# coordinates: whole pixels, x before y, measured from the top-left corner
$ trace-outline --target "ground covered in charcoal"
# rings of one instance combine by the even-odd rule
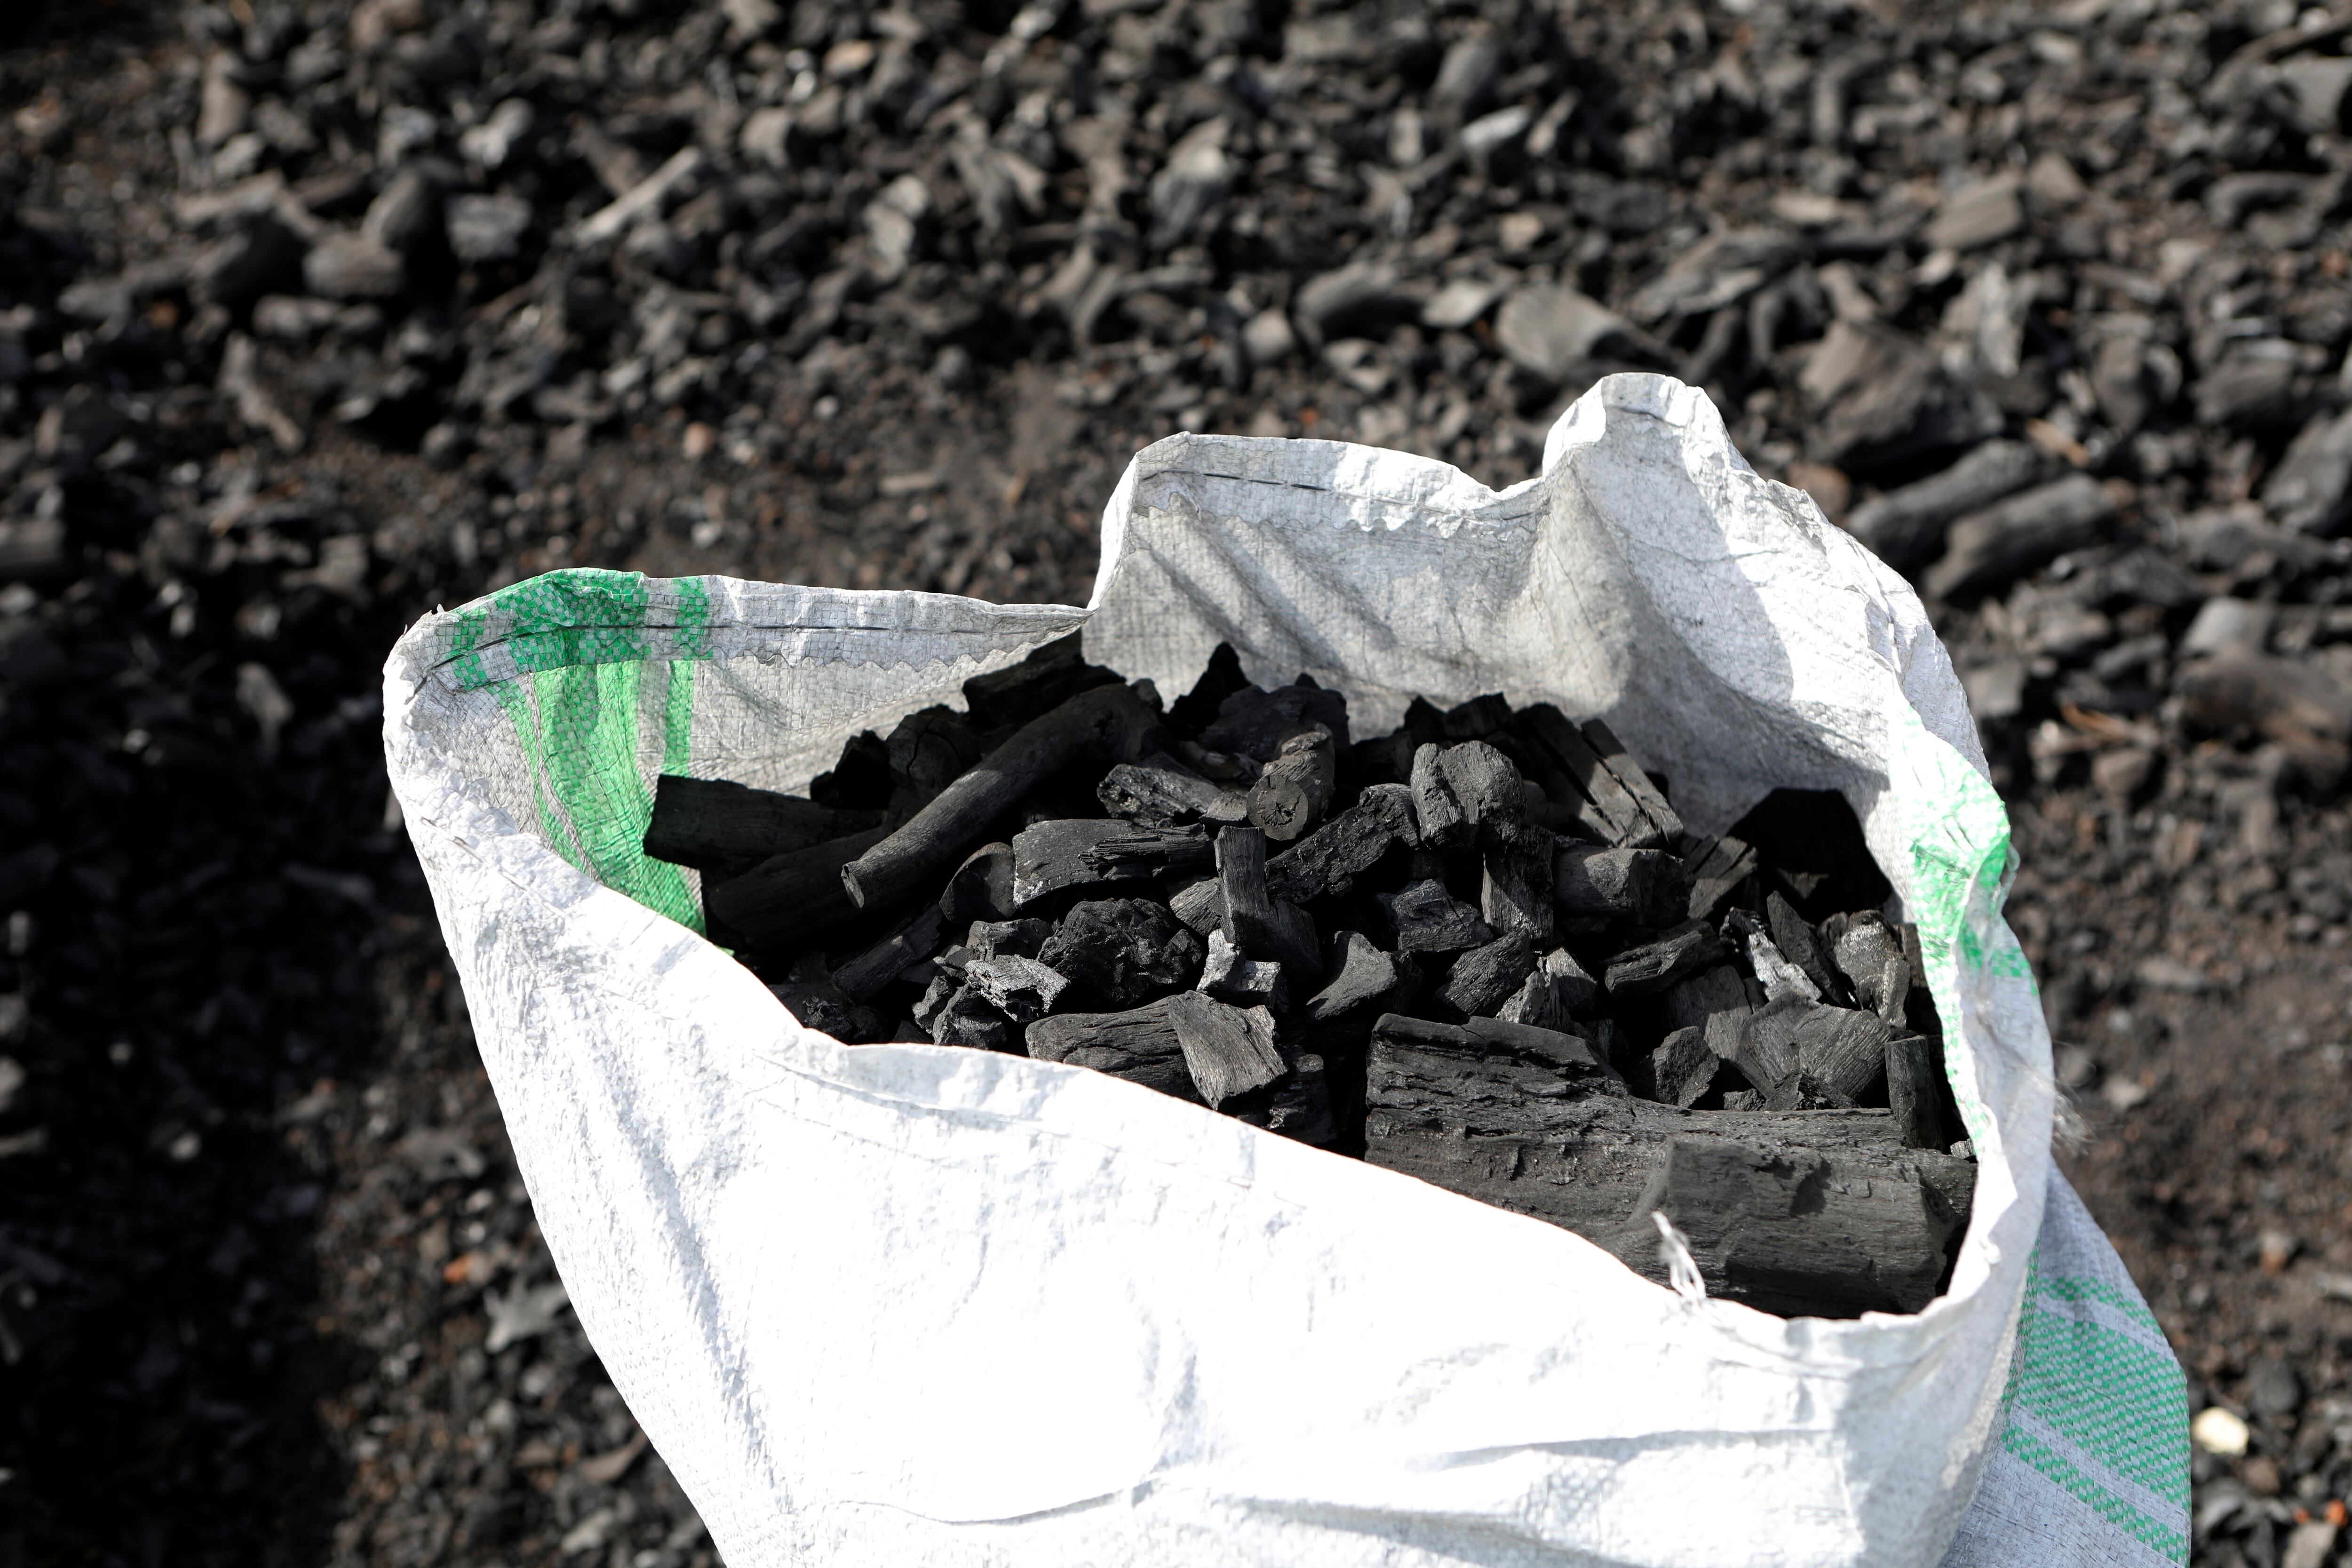
[[[540,1247],[383,783],[375,734],[382,653],[415,614],[554,566],[583,564],[1067,600],[1085,596],[1107,489],[1136,447],[1176,428],[1342,437],[1428,452],[1498,485],[1531,472],[1549,418],[1599,373],[1664,368],[1707,386],[1756,467],[1798,486],[1921,585],[1954,652],[2017,826],[2013,920],[2041,975],[2078,1123],[2064,1159],[2190,1368],[2193,1400],[2242,1419],[2245,1447],[2195,1460],[2200,1562],[2321,1568],[2352,1489],[2351,823],[2343,791],[2352,719],[2352,405],[2347,19],[2291,0],[2068,0],[2064,5],[1597,4],[1561,0],[908,0],[884,8],[803,0],[31,1],[0,9],[0,1563],[679,1563],[709,1561],[708,1539],[597,1369]]]

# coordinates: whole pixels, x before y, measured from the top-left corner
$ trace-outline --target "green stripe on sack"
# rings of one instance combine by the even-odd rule
[[[697,578],[660,584],[677,602],[667,606],[667,658],[650,659],[649,615],[655,607],[653,586],[643,574],[577,569],[552,573],[500,590],[456,616],[448,662],[460,691],[489,689],[514,728],[531,775],[541,832],[557,853],[600,882],[699,932],[701,911],[684,868],[645,857],[641,844],[654,805],[647,770],[640,763],[641,737],[659,737],[658,772],[685,772],[691,749],[695,661],[710,659],[709,589]]]
[[[2152,1550],[2177,1563],[2187,1563],[2189,1542],[2186,1535],[2161,1523],[2101,1487],[2061,1454],[2013,1424],[2003,1434],[2002,1447],[2108,1521]]]

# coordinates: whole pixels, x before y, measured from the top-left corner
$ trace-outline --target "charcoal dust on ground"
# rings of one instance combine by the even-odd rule
[[[1934,5],[1244,0],[52,0],[0,8],[0,1563],[708,1563],[701,1525],[601,1373],[540,1245],[383,772],[378,692],[384,649],[418,614],[554,567],[583,565],[1072,602],[1092,577],[1098,510],[1132,451],[1175,429],[1339,437],[1427,453],[1499,487],[1534,471],[1549,419],[1602,373],[1663,369],[1706,388],[1758,469],[1801,489],[1924,592],[1974,708],[2022,858],[2009,911],[2039,977],[2074,1114],[2063,1161],[2191,1372],[2198,1562],[2315,1568],[2334,1558],[2352,1478],[2352,1217],[2339,1194],[2352,1112],[2352,847],[2344,795],[2352,731],[2351,23],[2289,0]]]

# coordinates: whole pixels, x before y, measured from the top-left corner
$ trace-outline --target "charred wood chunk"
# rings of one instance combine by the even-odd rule
[[[1389,1013],[1375,1021],[1371,1036],[1373,1069],[1382,1088],[1374,1103],[1397,1108],[1415,1100],[1434,1086],[1484,1105],[1523,1100],[1534,1104],[1582,1093],[1622,1096],[1629,1092],[1599,1043],[1575,1030],[1552,1030],[1476,1016],[1463,1024],[1445,1024]]]
[[[1737,1033],[1731,1037],[1729,1057],[1753,1088],[1769,1095],[1775,1088],[1794,1079],[1801,1065],[1796,1033],[1810,1015],[1813,1005],[1793,996],[1774,1000],[1739,1022]],[[1717,1040],[1715,1020],[1710,1020],[1708,1037],[1711,1044]]]
[[[1055,969],[1036,960],[1009,954],[974,959],[965,968],[966,985],[1012,1022],[1023,1026],[1051,1012],[1070,984],[1066,978]]]
[[[1886,1063],[1889,1026],[1874,1014],[1830,1006],[1814,1008],[1796,1030],[1795,1040],[1800,1068],[1820,1085],[1826,1095],[1851,1102],[1860,1100],[1879,1082]]]
[[[1247,955],[1283,964],[1299,984],[1312,984],[1320,977],[1319,944],[1310,918],[1297,906],[1272,897],[1268,891],[1265,834],[1255,827],[1236,826],[1221,829],[1216,843],[1216,856],[1223,909],[1222,929],[1228,941]]]
[[[881,827],[767,859],[749,872],[705,889],[705,910],[755,952],[778,952],[823,944],[838,937],[859,915],[842,885],[843,868],[884,840],[889,830]]]
[[[868,730],[847,740],[834,769],[811,780],[810,797],[820,805],[843,810],[883,812],[889,807],[896,788],[887,743],[875,732]]]
[[[1809,1004],[1821,1002],[1822,994],[1811,976],[1782,955],[1763,922],[1748,910],[1735,910],[1725,919],[1724,934],[1745,947],[1750,970],[1770,1002],[1790,997]]]
[[[1696,849],[1683,860],[1690,889],[1685,910],[1687,918],[1712,923],[1718,920],[1743,884],[1755,875],[1759,860],[1755,849],[1739,838],[1727,836],[1708,841]]]
[[[1038,960],[1068,978],[1076,990],[1072,1000],[1114,1010],[1129,1008],[1196,984],[1205,960],[1202,939],[1185,928],[1165,906],[1141,899],[1091,900],[1075,905],[1038,952]]]
[[[1236,1119],[1312,1146],[1328,1148],[1338,1142],[1339,1131],[1329,1072],[1324,1057],[1311,1052],[1299,1055],[1292,1064],[1288,1074],[1276,1085],[1263,1104],[1235,1108]]]
[[[1134,759],[1157,746],[1159,721],[1129,687],[1115,686],[1086,690],[1023,726],[991,754],[957,779],[894,833],[843,868],[842,879],[858,907],[883,905],[911,896],[935,880],[978,840],[988,826],[1062,768],[1082,759],[1108,764]]]
[[[1422,744],[1413,756],[1410,790],[1423,843],[1435,848],[1450,848],[1471,841],[1475,831],[1441,763],[1443,749],[1434,742]]]
[[[1015,856],[1012,844],[996,841],[971,852],[950,876],[938,903],[944,919],[950,925],[1007,920],[1014,914],[1013,888]]]
[[[1910,986],[1900,1022],[1916,1033],[1940,1038],[1945,1033],[1927,980],[1924,957],[1916,923],[1906,922],[1899,928],[1904,945],[1904,955],[1909,970]]]
[[[1908,1147],[1940,1150],[1948,1146],[1941,1112],[1941,1100],[1945,1081],[1940,1040],[1900,1032],[1890,1036],[1885,1046],[1885,1068],[1889,1107],[1903,1142]]]
[[[1335,816],[1307,837],[1267,862],[1268,892],[1275,898],[1302,905],[1325,896],[1343,896],[1353,890],[1357,879],[1372,870],[1394,847],[1417,842],[1408,792],[1400,785],[1378,785],[1365,789],[1355,805]]]
[[[866,1043],[882,1038],[882,1018],[872,1009],[859,1005],[831,984],[795,983],[771,985],[769,989],[803,1026],[849,1044]]]
[[[1022,1031],[1003,1011],[990,1001],[982,988],[968,981],[953,989],[929,1018],[927,1026],[932,1043],[1018,1054],[1021,1048]]]
[[[1772,882],[1783,890],[1799,914],[1811,921],[1842,911],[1879,908],[1893,890],[1870,852],[1857,817],[1843,795],[1833,790],[1812,791],[1777,788],[1732,827],[1732,835],[1754,847]]]
[[[1064,889],[1125,882],[1149,882],[1178,855],[1198,861],[1207,858],[1208,840],[1203,833],[1181,829],[1143,829],[1117,819],[1073,818],[1045,821],[1022,829],[1013,839],[1014,867],[1012,891],[1014,907],[1021,910]]]
[[[1504,731],[1512,717],[1512,710],[1507,699],[1501,693],[1489,693],[1467,700],[1447,710],[1437,718],[1439,731],[1444,740],[1449,742],[1485,741]]]
[[[1505,754],[1484,741],[1471,741],[1446,747],[1437,754],[1437,765],[1468,824],[1482,842],[1492,842],[1498,833],[1506,833],[1525,819],[1525,798],[1520,773]]]
[[[1314,1024],[1332,1021],[1391,996],[1397,990],[1402,975],[1397,955],[1380,949],[1367,938],[1353,931],[1340,931],[1334,937],[1328,983],[1304,1005],[1304,1016]]]
[[[936,952],[943,928],[943,918],[936,904],[920,908],[910,921],[877,944],[839,965],[834,973],[834,984],[853,1001],[865,1002],[909,968]]]
[[[1288,1010],[1288,985],[1280,963],[1250,959],[1226,939],[1223,930],[1213,930],[1208,938],[1208,954],[1196,989],[1215,1000],[1238,1007],[1264,1006],[1278,1014]]]
[[[1483,1055],[1453,1039],[1428,1033],[1446,1026],[1382,1018],[1371,1037],[1367,1075],[1366,1160],[1507,1209],[1547,1220],[1605,1243],[1644,1212],[1638,1206],[1673,1141],[1688,1136],[1752,1145],[1769,1152],[1805,1152],[1832,1163],[1841,1179],[1900,1184],[1926,1179],[1947,1202],[1969,1200],[1974,1173],[1963,1161],[1901,1146],[1887,1111],[1862,1110],[1783,1113],[1688,1110],[1605,1092],[1517,1056]],[[1646,1244],[1654,1255],[1656,1232],[1651,1226]]]
[[[1285,740],[1307,725],[1320,725],[1329,732],[1337,748],[1349,744],[1347,705],[1343,694],[1318,687],[1303,674],[1297,684],[1267,691],[1251,686],[1231,695],[1220,704],[1218,718],[1201,731],[1198,743],[1209,751],[1244,755],[1264,763],[1276,759]]]
[[[1603,984],[1613,996],[1650,995],[1667,989],[1677,982],[1730,956],[1730,949],[1717,933],[1700,922],[1691,921],[1652,942],[1620,952],[1604,966]]]
[[[1018,664],[967,680],[962,688],[972,728],[982,734],[1026,724],[1087,690],[1121,683],[1116,672],[1084,662],[1080,633],[1075,631],[1038,647]]]
[[[1766,925],[1782,958],[1803,972],[1824,999],[1838,1003],[1845,999],[1842,984],[1826,961],[1819,937],[1812,928],[1778,890],[1770,890],[1766,894]]]
[[[1832,917],[1822,931],[1829,945],[1831,962],[1847,982],[1858,1002],[1893,1025],[1903,1026],[1912,974],[1902,939],[1874,910]]]
[[[1029,1025],[1026,1033],[1028,1054],[1035,1059],[1080,1066],[1133,1081],[1183,1100],[1201,1103],[1172,1018],[1173,997],[1165,997],[1142,1006],[1120,1012],[1055,1015]]]
[[[1671,848],[1683,832],[1681,822],[1652,783],[1597,719],[1578,729],[1550,704],[1537,704],[1515,716],[1514,729],[1540,765],[1541,782],[1553,801],[1573,811],[1586,837],[1613,847]]]
[[[1596,717],[1584,721],[1580,730],[1609,773],[1633,800],[1649,825],[1650,837],[1656,847],[1672,847],[1683,838],[1685,826],[1658,784],[1626,749],[1602,720]]]
[[[1449,1017],[1490,1017],[1517,993],[1535,971],[1538,954],[1527,933],[1514,931],[1462,953],[1431,1000]]]
[[[1558,845],[1553,865],[1552,889],[1560,912],[1576,917],[1617,920],[1656,930],[1684,922],[1690,901],[1687,876],[1679,861],[1655,849],[1619,847],[1606,848],[1589,844],[1564,842]]]
[[[1440,954],[1459,952],[1494,941],[1495,933],[1472,906],[1452,897],[1442,881],[1431,877],[1411,883],[1394,894],[1378,894],[1377,901],[1391,924],[1396,952]]]
[[[1191,881],[1177,889],[1170,897],[1170,908],[1181,923],[1204,938],[1213,930],[1222,929],[1224,918],[1224,905],[1221,879],[1214,875]]]
[[[1718,1076],[1727,1066],[1706,1045],[1702,1029],[1686,1027],[1673,1031],[1654,1051],[1635,1061],[1626,1075],[1633,1092],[1660,1103],[1688,1109],[1718,1089]]]
[[[898,723],[885,742],[889,768],[895,780],[894,801],[909,812],[927,803],[979,762],[982,752],[980,740],[965,718],[940,705],[908,715]]]
[[[1263,1007],[1242,1008],[1226,1005],[1195,991],[1171,999],[1169,1012],[1188,1069],[1202,1100],[1214,1110],[1225,1110],[1236,1100],[1275,1083],[1288,1069],[1276,1046],[1273,1016]]]
[[[1169,726],[1178,733],[1191,739],[1215,721],[1224,700],[1251,687],[1233,646],[1221,642],[1212,654],[1205,668],[1191,690],[1170,708]]]
[[[1283,741],[1277,752],[1246,793],[1246,819],[1276,843],[1289,843],[1312,831],[1321,820],[1337,785],[1337,758],[1331,732],[1318,724],[1305,727]]]
[[[1108,875],[1115,872],[1123,877],[1134,872],[1156,878],[1172,872],[1205,870],[1213,864],[1213,845],[1208,831],[1202,826],[1149,827],[1118,825],[1125,830],[1104,837],[1081,852],[1087,865]]]
[[[1572,1019],[1591,1012],[1599,994],[1597,984],[1565,949],[1556,949],[1543,956],[1517,992],[1496,1010],[1496,1016],[1505,1021],[1557,1030],[1570,1028]]]
[[[1717,1015],[1728,1014],[1742,1018],[1764,1005],[1765,998],[1736,963],[1724,963],[1701,971],[1669,987],[1662,996],[1664,1025],[1669,1031],[1690,1027],[1705,1029]]]
[[[654,858],[693,867],[722,880],[740,875],[775,855],[788,854],[876,827],[884,820],[879,811],[845,812],[817,805],[814,801],[722,781],[664,775],[656,780],[654,810],[643,842],[644,853]]]
[[[1482,858],[1482,917],[1497,931],[1515,931],[1538,941],[1549,938],[1555,927],[1555,839],[1551,831],[1531,823],[1492,818],[1486,824]]]
[[[1682,1232],[1711,1294],[1786,1316],[1851,1318],[1867,1311],[1917,1312],[1934,1299],[1948,1261],[1948,1247],[1958,1232],[1954,1213],[1936,1187],[1898,1160],[1790,1147],[1769,1148],[1713,1138],[1687,1137],[1670,1141],[1622,1235],[1620,1256],[1639,1271],[1664,1281],[1650,1214],[1663,1214]],[[1640,1230],[1650,1227],[1646,1259]]]
[[[970,926],[963,944],[973,957],[1007,957],[1039,958],[1045,943],[1054,935],[1055,927],[1045,921],[1030,917],[999,921],[974,921]]]
[[[1134,763],[1119,763],[1109,770],[1097,790],[1097,797],[1111,815],[1145,826],[1171,826],[1197,821],[1240,822],[1246,815],[1245,796],[1219,786],[1162,752]]]

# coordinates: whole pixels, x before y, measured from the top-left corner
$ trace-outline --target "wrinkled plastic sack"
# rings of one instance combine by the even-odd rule
[[[1541,478],[1496,493],[1441,462],[1344,444],[1177,436],[1138,455],[1105,511],[1102,570],[1087,609],[570,570],[522,583],[411,628],[386,667],[386,741],[393,776],[546,1240],[598,1355],[732,1564],[2145,1564],[2186,1560],[2188,1462],[2183,1377],[2147,1308],[2052,1161],[2050,1047],[2028,967],[2000,914],[2012,851],[1959,686],[1912,592],[1795,492],[1751,472],[1704,395],[1665,377],[1617,376],[1593,388],[1550,431]],[[1346,692],[1360,733],[1391,727],[1416,692],[1444,705],[1490,690],[1602,717],[1671,786],[1693,831],[1718,831],[1776,784],[1843,790],[1920,936],[1980,1181],[1949,1293],[1917,1316],[1787,1321],[1649,1284],[1577,1236],[1082,1069],[961,1048],[843,1045],[799,1026],[752,975],[699,937],[694,875],[641,855],[654,776],[672,771],[797,791],[860,729],[879,728],[1080,626],[1087,657],[1181,693],[1223,639],[1262,683],[1308,674]]]

